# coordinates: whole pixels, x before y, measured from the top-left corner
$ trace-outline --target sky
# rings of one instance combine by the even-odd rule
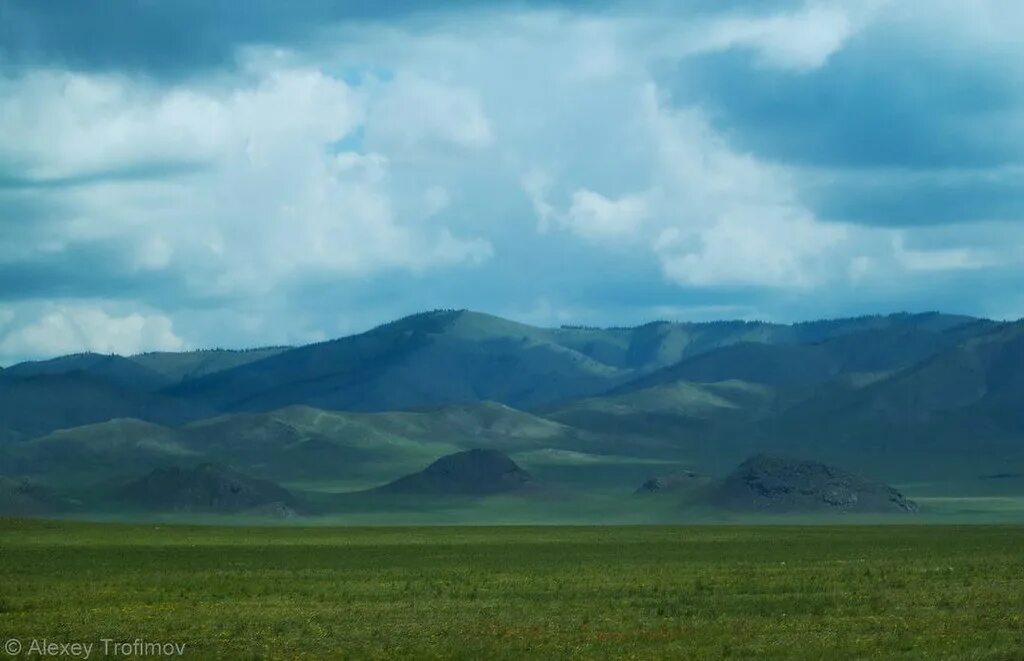
[[[1013,0],[502,2],[191,0],[105,2],[0,0],[0,365],[85,350],[111,353],[305,343],[350,334],[407,314],[434,308],[469,308],[536,324],[628,325],[654,320],[764,319],[779,322],[878,313],[938,310],[1004,319],[1024,317],[1024,39],[1024,4]]]

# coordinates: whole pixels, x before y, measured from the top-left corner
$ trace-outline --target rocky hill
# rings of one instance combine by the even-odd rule
[[[774,455],[761,454],[744,461],[736,470],[715,485],[708,494],[708,504],[729,510],[787,512],[834,512],[893,513],[918,511],[917,505],[890,486],[826,464]]]
[[[472,495],[486,495],[517,491],[531,483],[531,476],[506,455],[494,450],[475,449],[443,456],[423,470],[400,478],[375,490],[386,493]]]
[[[688,494],[701,489],[712,483],[711,477],[690,471],[680,471],[654,477],[646,481],[634,492],[639,495],[652,494]]]
[[[232,513],[254,511],[258,513],[273,512],[285,513],[293,512],[296,504],[295,498],[287,490],[272,482],[253,478],[221,465],[208,463],[191,468],[169,467],[155,469],[145,476],[124,486],[117,494],[118,499],[132,507],[155,511]]]

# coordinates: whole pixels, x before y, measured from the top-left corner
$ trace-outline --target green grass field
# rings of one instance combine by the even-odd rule
[[[186,655],[196,658],[639,658],[1024,658],[1024,526],[824,526],[304,528],[94,524],[0,519],[0,639],[95,642],[104,639],[186,643]]]

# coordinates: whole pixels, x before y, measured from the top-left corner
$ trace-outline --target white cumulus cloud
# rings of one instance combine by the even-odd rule
[[[385,85],[380,100],[368,105],[376,114],[369,124],[367,93],[312,67],[250,72],[226,87],[185,84],[163,89],[133,78],[65,72],[38,72],[2,81],[0,157],[20,164],[24,176],[36,178],[100,177],[89,185],[50,189],[45,194],[69,210],[36,231],[35,251],[66,251],[100,241],[122,245],[130,266],[145,271],[177,269],[197,294],[242,294],[271,290],[289,277],[310,273],[353,278],[395,269],[425,270],[436,266],[481,262],[491,255],[491,245],[483,238],[462,238],[444,226],[422,222],[448,204],[428,179],[417,196],[429,200],[420,213],[397,213],[396,197],[407,193],[391,187],[392,156],[349,148],[339,153],[339,142],[364,127],[397,152],[431,139],[475,148],[491,139],[487,121],[471,93],[416,79],[399,79]],[[148,177],[148,168],[183,166],[178,176]]]
[[[167,316],[156,313],[133,313],[122,315],[108,313],[99,306],[79,303],[46,305],[42,310],[23,310],[25,320],[17,310],[6,310],[7,322],[0,327],[0,361],[5,364],[25,359],[42,358],[83,351],[128,355],[153,350],[177,351],[186,348],[184,341],[175,334],[171,320]]]

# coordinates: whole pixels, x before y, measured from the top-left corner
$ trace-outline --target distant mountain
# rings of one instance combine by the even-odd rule
[[[421,471],[402,477],[375,490],[384,493],[419,495],[467,495],[480,496],[519,491],[531,483],[531,476],[503,453],[486,449],[473,449],[442,457]]]
[[[658,321],[631,328],[613,328],[609,329],[566,327],[553,332],[556,341],[607,364],[640,372],[649,372],[713,350],[744,343],[779,345],[816,344],[840,337],[863,332],[906,329],[929,333],[954,335],[962,329],[977,333],[996,323],[965,316],[930,312],[918,314],[903,313],[781,324],[753,321],[675,322]]]
[[[128,360],[162,376],[168,384],[178,383],[240,366],[279,354],[291,348],[286,346],[266,347],[243,350],[210,349],[181,352],[151,352],[129,356]]]
[[[360,335],[295,349],[263,360],[182,384],[168,392],[226,410],[267,410],[299,403],[325,409],[377,411],[454,403],[492,400],[520,407],[601,391],[619,379],[621,371],[547,339],[548,332],[486,315],[463,312],[436,312],[406,318]]]
[[[156,469],[143,477],[124,486],[116,494],[117,499],[130,507],[162,512],[263,513],[277,513],[283,516],[293,515],[297,500],[285,489],[272,482],[253,478],[221,465],[202,464],[192,468],[167,467]]]
[[[888,326],[853,331],[823,340],[804,344],[754,342],[741,342],[705,352],[622,385],[616,390],[623,392],[678,381],[705,383],[735,380],[781,387],[810,386],[826,382],[847,374],[895,371],[917,364],[955,346],[964,340],[965,334],[982,334],[991,326],[966,322],[956,325],[919,323],[914,317],[900,317]]]
[[[908,418],[929,419],[943,412],[954,412],[969,409],[992,412],[1010,407],[1017,411],[1024,400],[1024,323],[1018,322],[999,327],[984,334],[970,338],[959,344],[888,378],[868,385],[847,406],[859,408],[861,414],[887,419],[904,420]]]
[[[248,351],[215,350],[178,353],[152,353],[129,357],[88,353],[75,354],[47,360],[20,363],[0,371],[0,443],[13,438],[37,436],[55,430],[121,418],[136,418],[164,424],[176,425],[213,414],[215,410],[200,402],[192,402],[157,392],[193,375],[204,375],[274,355],[285,348],[268,348]]]
[[[83,375],[119,388],[143,392],[155,391],[172,383],[166,376],[130,359],[115,355],[105,355],[93,353],[82,353],[65,356],[43,361],[33,361],[16,364],[0,373],[0,380],[11,380],[37,376]]]
[[[869,378],[838,380],[819,388],[774,417],[771,425],[763,427],[758,434],[764,445],[846,461],[884,463],[882,470],[891,475],[915,466],[924,474],[940,468],[947,474],[968,470],[997,470],[1001,462],[1024,460],[1024,414],[1020,405],[1024,397],[1024,324],[1018,322],[993,327],[913,366]]]
[[[0,429],[24,437],[38,436],[56,430],[120,418],[135,418],[173,425],[209,415],[212,411],[200,403],[185,401],[144,388],[131,388],[101,375],[78,371],[66,373],[46,373],[21,376],[10,373],[16,369],[5,370],[0,381]]]
[[[317,503],[359,509],[358,495],[405,474],[404,488],[483,491],[473,474],[490,483],[506,459],[536,481],[571,491],[625,495],[648,476],[656,475],[643,492],[699,495],[700,479],[678,473],[681,465],[699,475],[723,475],[744,458],[766,452],[809,457],[896,483],[927,484],[934,494],[950,483],[1011,493],[1017,483],[981,481],[976,476],[1024,472],[1024,322],[1002,323],[934,313],[865,317],[785,325],[757,322],[653,323],[633,328],[537,328],[478,313],[447,310],[414,315],[355,336],[297,348],[146,354],[129,358],[84,354],[16,365],[0,372],[0,474],[81,502],[100,503],[93,495],[148,471],[207,463],[223,466],[315,496]],[[423,472],[422,467],[451,454],[466,482],[444,478],[431,487],[445,463]],[[459,455],[474,448],[491,454]]]
[[[805,370],[810,375],[799,382],[823,380],[844,370],[842,360],[858,355],[856,342],[843,350],[802,346],[808,342],[824,342],[860,331],[917,332],[930,339],[908,338],[903,356],[895,346],[883,353],[892,360],[860,356],[861,368],[900,367],[929,354],[933,344],[945,344],[932,338],[976,322],[969,318],[940,315],[899,315],[788,325],[742,322],[691,324],[656,323],[629,329],[538,328],[483,314],[464,311],[437,311],[408,317],[355,336],[289,350],[264,359],[182,383],[166,392],[224,410],[268,410],[299,403],[324,409],[378,411],[488,400],[528,409],[599,394],[632,380],[634,389],[674,380],[709,382],[730,379],[774,383]],[[733,353],[714,353],[741,344]],[[780,347],[773,354],[766,347]],[[763,373],[748,373],[751,367]]]

